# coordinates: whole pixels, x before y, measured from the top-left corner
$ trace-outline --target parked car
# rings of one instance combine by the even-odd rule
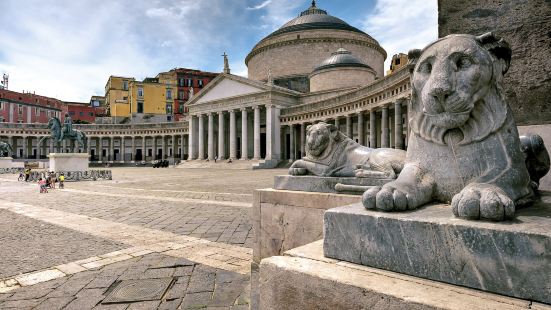
[[[157,160],[153,162],[153,168],[168,167],[169,167],[169,161],[167,160]]]

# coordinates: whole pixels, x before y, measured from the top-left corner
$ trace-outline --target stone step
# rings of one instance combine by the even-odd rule
[[[184,168],[207,169],[227,169],[248,170],[253,169],[253,165],[257,164],[259,162],[255,160],[235,160],[230,163],[227,162],[227,160],[219,160],[215,163],[214,161],[196,160],[192,160],[190,161],[185,161],[177,165],[176,168]]]

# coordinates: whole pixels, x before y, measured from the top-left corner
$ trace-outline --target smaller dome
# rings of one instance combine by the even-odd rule
[[[337,51],[332,53],[330,57],[326,59],[319,65],[315,68],[313,72],[319,71],[325,69],[339,67],[361,67],[368,68],[373,70],[370,66],[366,64],[356,57],[352,55],[349,51],[343,48],[339,48]]]

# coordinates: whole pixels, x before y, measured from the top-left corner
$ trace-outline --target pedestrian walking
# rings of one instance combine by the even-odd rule
[[[218,156],[215,156],[214,159],[215,164],[216,163],[218,158]]]
[[[64,182],[65,178],[63,173],[61,173],[59,177],[59,183],[60,181],[59,188],[62,189],[64,188]]]
[[[46,193],[48,192],[46,186],[46,179],[40,178],[39,177],[38,182],[40,190],[40,193]]]
[[[25,176],[25,182],[28,182],[28,180],[30,176],[31,169],[29,168],[25,168],[24,172]]]

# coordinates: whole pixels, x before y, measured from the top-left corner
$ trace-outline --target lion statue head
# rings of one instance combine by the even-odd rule
[[[502,84],[503,76],[510,66],[511,50],[507,43],[492,33],[488,33],[480,36],[462,34],[450,35],[438,40],[421,50],[413,50],[409,52],[409,67],[412,74],[412,98],[410,104],[410,128],[422,138],[438,144],[466,144],[483,139],[500,128],[506,120],[508,107],[504,99]]]
[[[305,148],[306,156],[310,158],[317,158],[321,156],[329,147],[333,145],[332,141],[333,142],[337,142],[341,141],[341,134],[335,125],[322,122],[320,122],[315,124],[307,126],[306,131],[306,141]]]

